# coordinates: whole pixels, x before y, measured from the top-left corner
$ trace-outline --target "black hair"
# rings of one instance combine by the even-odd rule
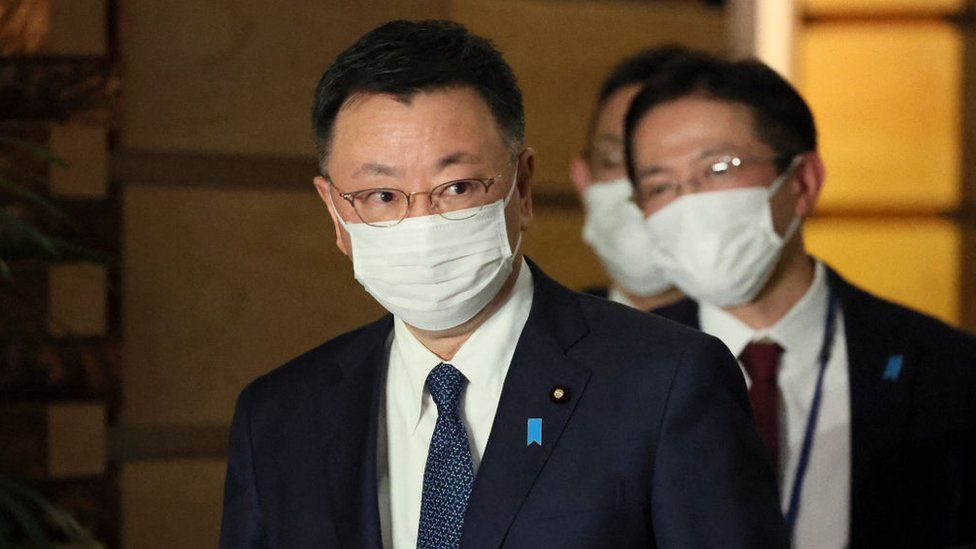
[[[324,164],[329,151],[334,123],[338,113],[347,100],[360,93],[389,94],[406,103],[417,93],[455,87],[470,87],[487,103],[503,137],[513,149],[520,148],[524,138],[524,115],[521,92],[513,72],[500,53],[489,40],[471,33],[459,23],[442,20],[414,21],[397,20],[386,23],[367,33],[340,54],[325,71],[316,88],[312,114],[312,124],[320,164]]]
[[[611,71],[602,83],[598,93],[596,106],[591,116],[587,132],[587,139],[583,153],[584,157],[589,154],[598,118],[601,111],[610,97],[623,88],[634,85],[644,84],[655,77],[670,64],[689,56],[693,56],[697,53],[683,46],[675,44],[667,44],[657,47],[643,50],[628,57],[619,62]]]
[[[817,135],[814,119],[809,107],[794,87],[768,66],[756,60],[728,61],[698,51],[698,54],[676,61],[649,82],[633,100],[626,116],[625,129],[625,145],[628,176],[634,181],[633,144],[635,130],[640,121],[654,108],[664,103],[691,96],[695,96],[741,104],[748,108],[753,118],[753,131],[759,140],[772,148],[777,154],[777,170],[783,172],[796,154],[817,150]]]
[[[683,46],[675,44],[669,44],[641,51],[619,62],[611,71],[602,84],[599,90],[597,104],[598,110],[617,90],[631,85],[642,84],[658,75],[662,68],[668,64],[691,54],[691,50]]]

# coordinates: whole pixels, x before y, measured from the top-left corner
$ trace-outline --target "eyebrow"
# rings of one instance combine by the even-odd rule
[[[477,164],[481,162],[481,157],[468,151],[458,150],[443,156],[436,163],[438,173],[451,166],[462,164]],[[398,169],[392,166],[376,162],[366,162],[360,166],[353,175],[363,175],[395,177],[400,173]]]
[[[635,175],[635,179],[639,181],[645,177],[655,175],[666,172],[672,171],[661,166],[653,165],[652,166],[636,171]]]
[[[446,155],[440,158],[437,163],[438,171],[442,171],[448,167],[461,164],[479,164],[482,160],[479,156],[467,151],[459,150]]]
[[[389,176],[390,178],[396,174],[397,170],[391,166],[374,162],[367,162],[360,166],[360,168],[354,172],[354,175]]]
[[[730,143],[723,142],[710,147],[703,151],[698,155],[697,160],[703,159],[719,153],[734,153],[737,151],[742,149],[741,147]]]
[[[735,152],[737,150],[742,148],[738,146],[730,143],[722,142],[706,149],[699,153],[694,160],[701,160],[719,153]],[[636,171],[635,178],[639,180],[644,177],[655,175],[665,172],[671,172],[671,169],[656,165],[653,165]]]

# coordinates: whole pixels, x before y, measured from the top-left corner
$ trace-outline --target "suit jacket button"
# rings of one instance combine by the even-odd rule
[[[555,386],[552,390],[550,396],[552,401],[558,404],[563,404],[569,402],[571,396],[570,392],[568,388],[563,386]]]

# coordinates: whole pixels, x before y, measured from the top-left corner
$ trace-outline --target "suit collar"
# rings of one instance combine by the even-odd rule
[[[323,491],[328,497],[340,546],[380,548],[381,542],[378,502],[377,461],[377,434],[379,407],[387,358],[387,339],[392,329],[392,316],[386,316],[360,330],[337,352],[335,358],[342,373],[339,380],[321,387],[317,392],[318,398],[320,444],[328,489]]]
[[[589,331],[575,294],[552,281],[533,264],[528,262],[533,271],[535,291],[531,312],[517,344],[514,357],[505,381],[490,436],[467,509],[462,547],[497,547],[501,545],[522,504],[539,475],[584,392],[590,373],[588,369],[574,362],[566,353]],[[542,445],[529,445],[527,438],[527,421],[532,418],[542,419]],[[562,387],[569,392],[569,398],[563,403],[554,402],[551,396],[554,387]]]
[[[694,329],[700,329],[700,325],[699,312],[700,308],[698,302],[689,297],[685,297],[676,302],[650,311],[652,313]]]
[[[583,314],[576,293],[562,286],[549,277],[529,258],[525,257],[525,262],[531,270],[534,289],[533,300],[527,325],[532,324],[548,337],[554,345],[566,352],[590,331]],[[524,334],[519,343],[525,339]]]
[[[851,505],[851,543],[855,546],[876,537],[871,525],[878,522],[877,515],[888,506],[891,494],[881,486],[888,485],[891,490],[896,490],[898,479],[889,478],[879,483],[878,475],[891,473],[883,470],[882,464],[891,458],[890,452],[908,436],[912,394],[915,376],[914,362],[906,354],[907,349],[898,334],[898,327],[890,316],[877,308],[877,299],[849,283],[830,268],[828,274],[844,314],[849,364],[851,412],[851,438],[852,442],[851,473],[852,498]],[[889,363],[899,361],[899,370],[896,376],[891,375]]]

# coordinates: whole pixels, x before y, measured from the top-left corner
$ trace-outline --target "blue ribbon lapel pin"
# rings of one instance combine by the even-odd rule
[[[882,375],[882,380],[896,382],[899,377],[903,367],[904,359],[903,355],[897,354],[899,355],[891,355],[888,359],[885,369]]]
[[[534,444],[541,446],[542,444],[542,418],[529,418],[527,421],[527,446],[530,446]]]

